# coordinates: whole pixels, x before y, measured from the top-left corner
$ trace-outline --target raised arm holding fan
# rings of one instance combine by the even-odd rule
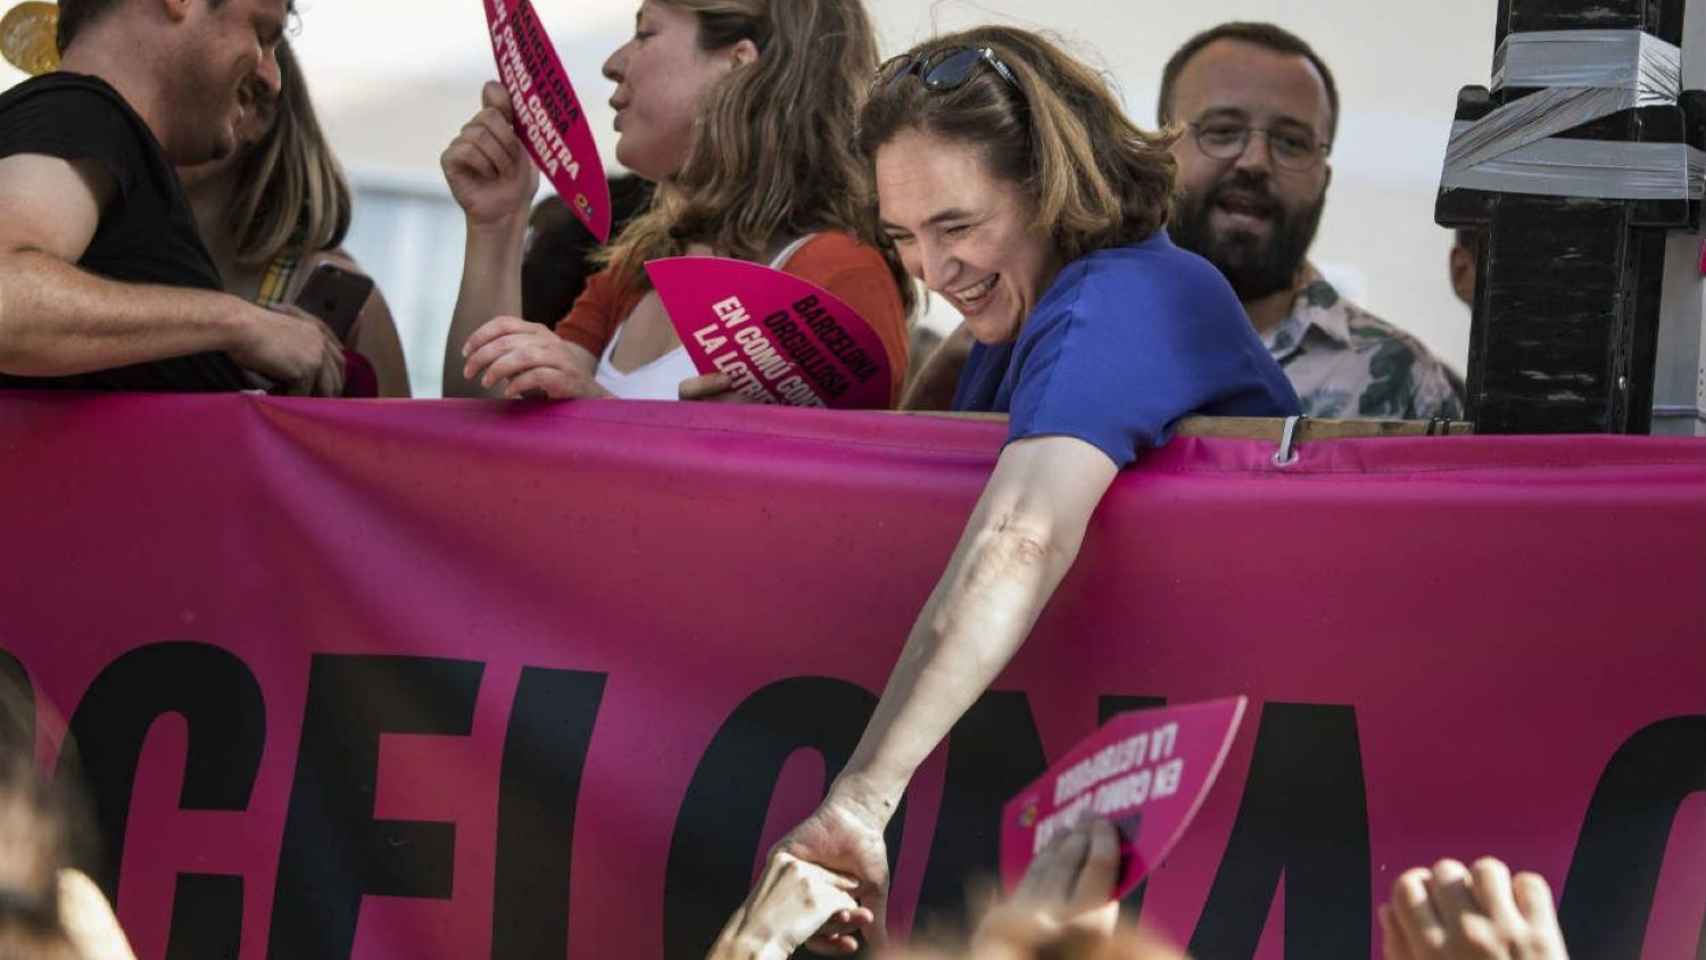
[[[646,0],[637,11],[635,35],[607,60],[603,73],[616,83],[617,160],[660,187],[651,209],[625,230],[608,252],[608,268],[590,279],[586,291],[554,330],[519,319],[521,251],[537,175],[515,130],[511,99],[497,83],[486,86],[482,108],[445,152],[442,163],[453,193],[469,218],[465,273],[446,349],[446,395],[674,398],[724,394],[721,383],[701,379],[645,274],[646,261],[683,254],[716,255],[767,264],[809,280],[846,302],[879,333],[897,384],[905,379],[908,294],[895,259],[857,235],[866,231],[867,172],[851,151],[855,104],[877,60],[874,35],[861,0]]]

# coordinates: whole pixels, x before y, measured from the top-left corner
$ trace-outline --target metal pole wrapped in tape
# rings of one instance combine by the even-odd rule
[[[1681,49],[1641,30],[1572,30],[1511,34],[1495,54],[1493,89],[1540,87],[1587,87],[1633,91],[1639,99],[1632,105],[1652,105],[1675,100],[1681,89]]]
[[[1706,97],[1693,90],[1706,85],[1693,73],[1706,63],[1706,0],[1498,0],[1493,88],[1465,87],[1457,99],[1454,132],[1435,211],[1439,223],[1462,230],[1477,259],[1468,373],[1469,413],[1479,433],[1644,433],[1652,429],[1661,298],[1676,269],[1666,269],[1672,232],[1697,225],[1706,163],[1698,148],[1706,148]],[[1600,943],[1604,955],[1638,954]],[[1596,939],[1593,931],[1577,930],[1584,943]],[[1678,240],[1675,263],[1686,260]]]
[[[1502,107],[1473,123],[1455,127],[1447,152],[1441,186],[1517,193],[1621,199],[1699,199],[1698,161],[1685,150],[1644,149],[1670,145],[1602,143],[1553,139],[1559,134],[1627,109],[1675,104],[1681,92],[1681,49],[1639,30],[1541,31],[1509,36],[1496,52],[1493,89],[1541,88]]]
[[[1699,200],[1706,196],[1706,152],[1684,143],[1634,143],[1581,140],[1549,139],[1519,147],[1447,175],[1445,186],[1496,192],[1521,192],[1566,197],[1660,200],[1683,198]],[[1454,140],[1472,128],[1471,123],[1454,124]]]

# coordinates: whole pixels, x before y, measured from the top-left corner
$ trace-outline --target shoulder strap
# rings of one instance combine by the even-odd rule
[[[256,299],[257,304],[267,307],[275,306],[284,303],[291,281],[299,263],[297,258],[287,253],[281,253],[268,265],[261,281]]]
[[[784,269],[786,265],[798,251],[818,235],[814,233],[806,235],[795,240],[784,248],[769,265],[773,269],[779,270]]]

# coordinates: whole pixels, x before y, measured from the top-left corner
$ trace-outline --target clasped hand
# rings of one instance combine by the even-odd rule
[[[540,397],[556,399],[610,396],[584,368],[570,346],[548,328],[513,317],[499,317],[484,324],[468,338],[461,351],[465,359],[464,377],[471,382],[477,381],[486,390],[500,390],[504,398]]]
[[[844,927],[870,924],[875,920],[872,912],[852,899],[859,882],[779,851],[768,860],[765,874],[723,929],[707,960],[784,960],[828,923]]]
[[[608,397],[612,395],[583,368],[584,361],[573,348],[546,327],[513,317],[499,317],[483,325],[468,338],[461,351],[465,360],[463,376],[488,391],[498,390],[507,399],[532,398],[567,399]],[[744,400],[726,374],[715,373],[686,379],[680,386],[680,400],[688,401],[739,403]]]

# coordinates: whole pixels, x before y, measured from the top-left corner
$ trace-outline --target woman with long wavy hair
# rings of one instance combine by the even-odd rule
[[[858,237],[869,234],[868,173],[853,149],[854,112],[878,60],[874,33],[861,0],[644,0],[637,13],[635,34],[603,66],[615,84],[617,160],[659,187],[650,210],[624,230],[605,255],[606,266],[554,330],[520,320],[520,265],[528,208],[539,178],[513,129],[511,106],[500,84],[487,83],[481,109],[446,150],[441,163],[452,191],[467,216],[467,244],[462,284],[446,350],[445,395],[731,399],[723,375],[699,377],[643,270],[648,259],[687,254],[724,256],[767,264],[816,283],[850,304],[879,333],[898,385],[905,381],[909,289],[894,257]]]

